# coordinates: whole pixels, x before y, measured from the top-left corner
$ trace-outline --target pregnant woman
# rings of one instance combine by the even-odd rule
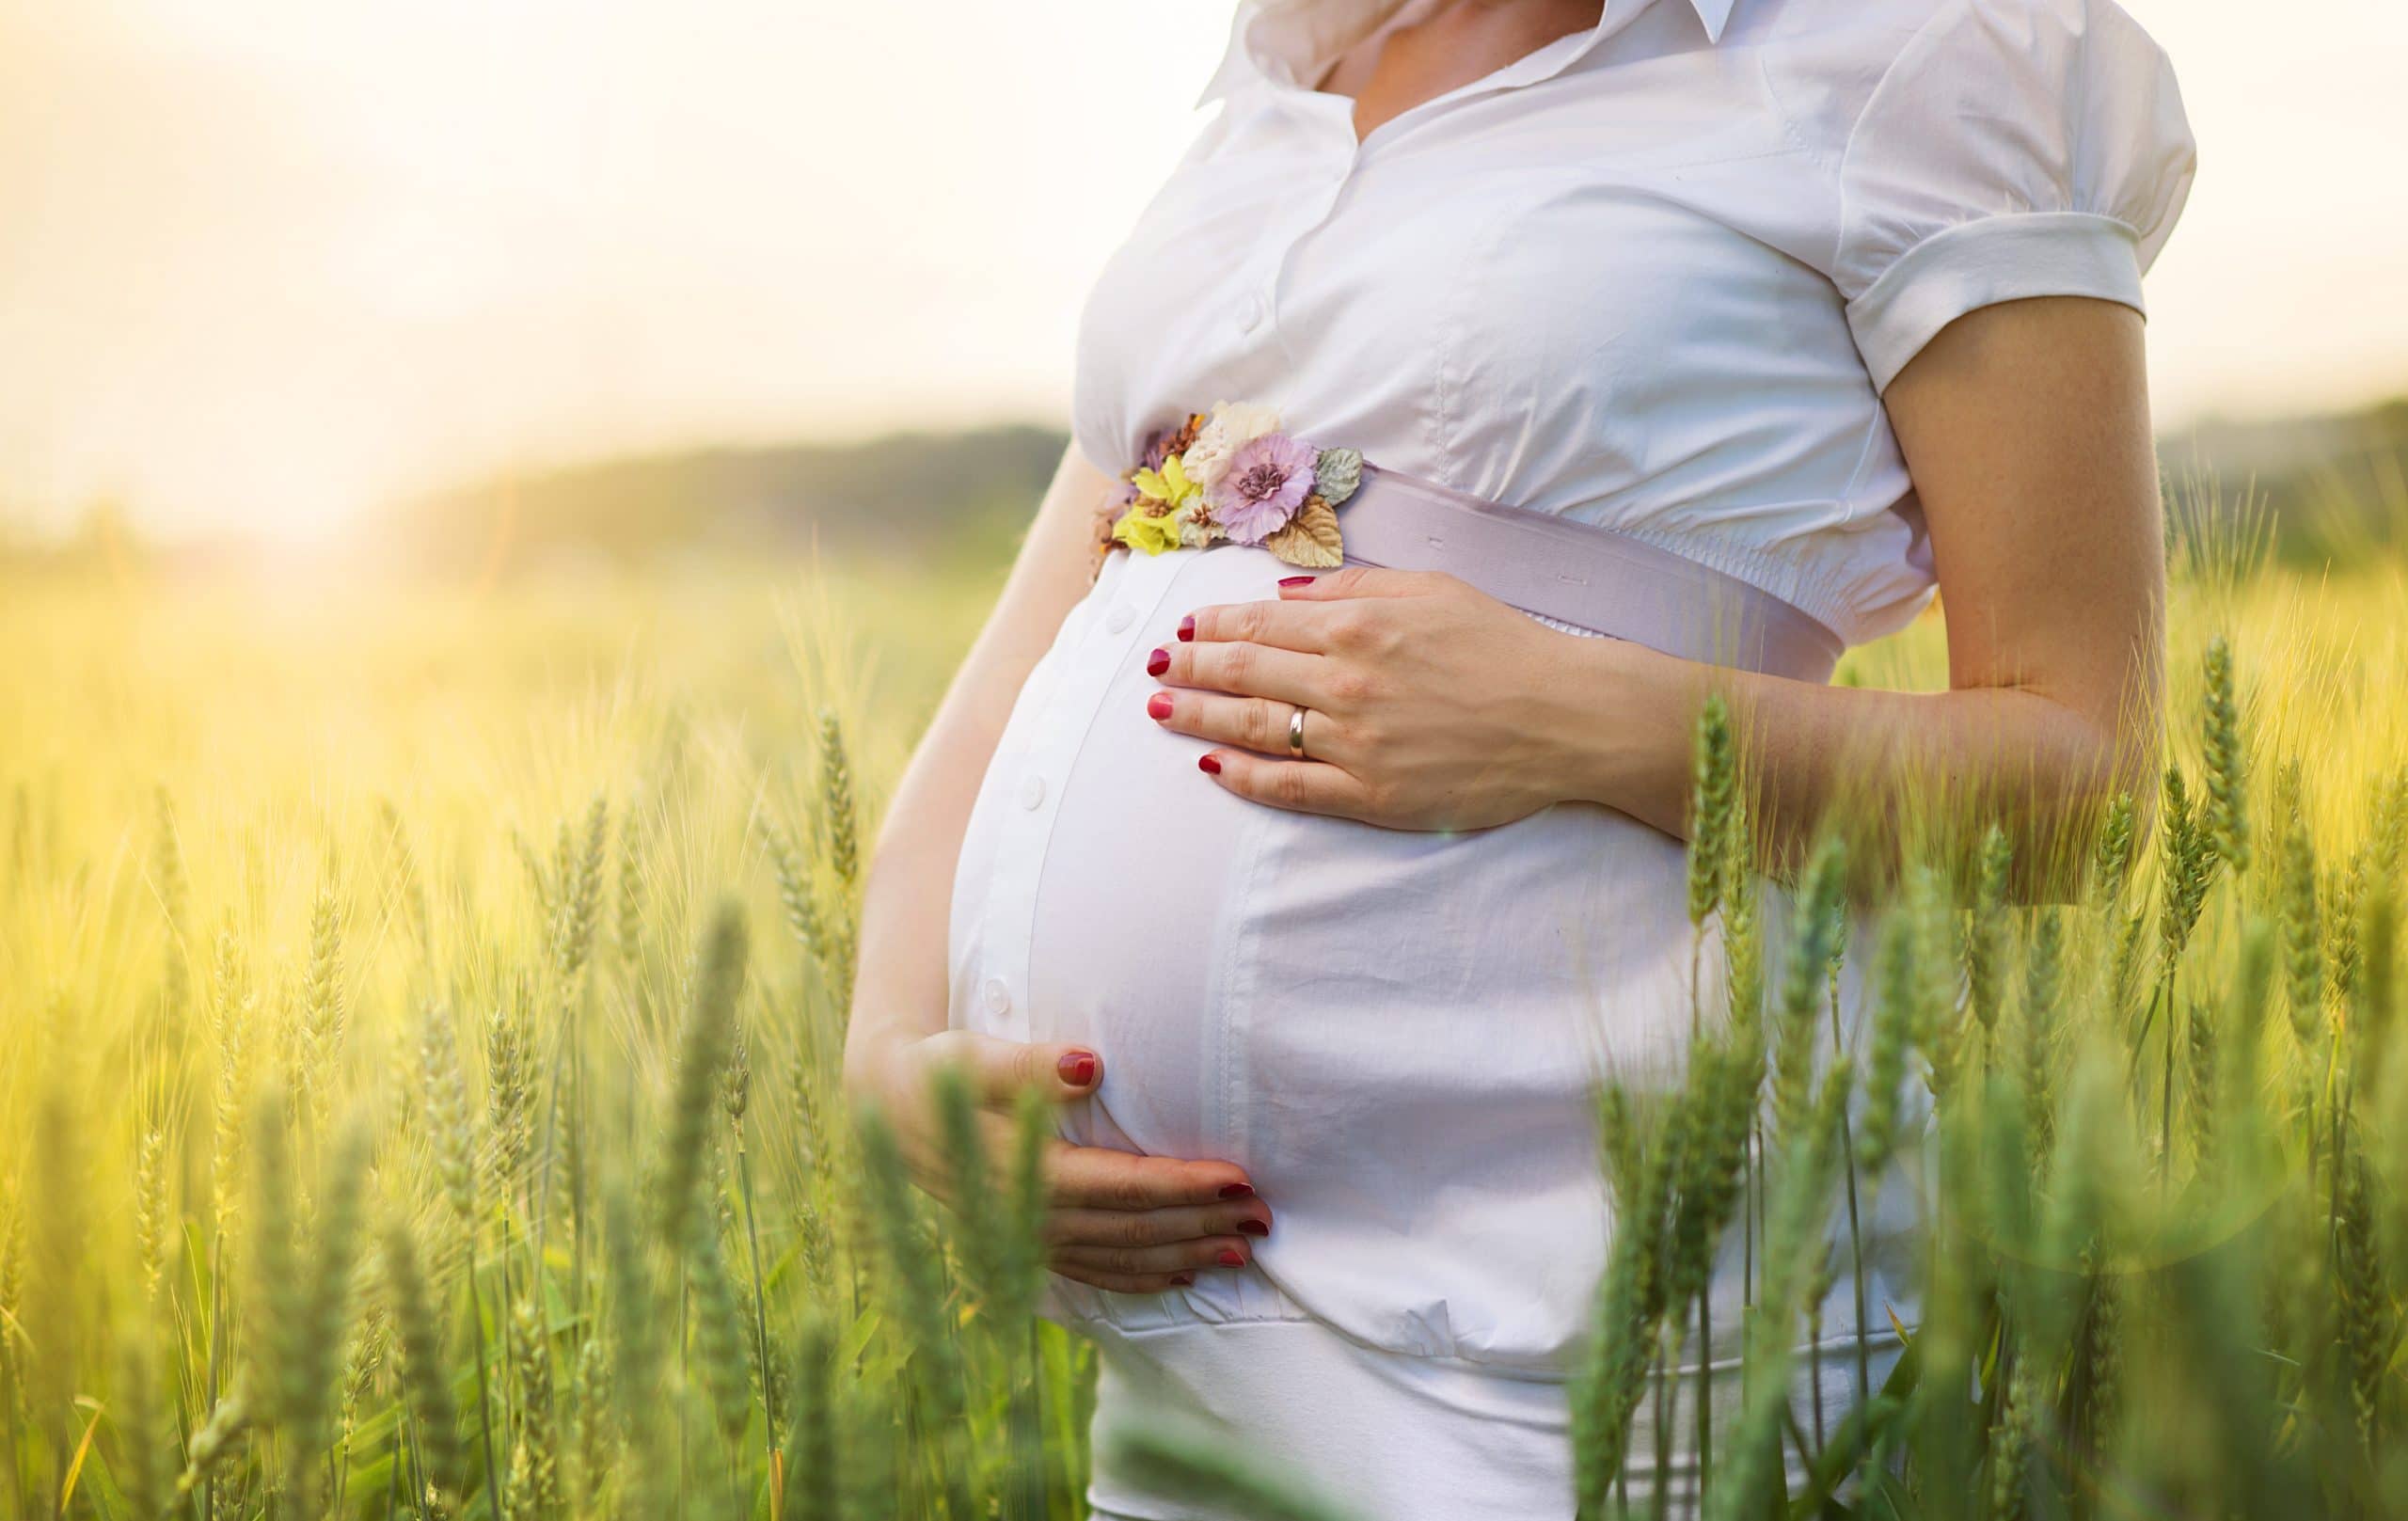
[[[1296,1467],[1378,1521],[1570,1514],[1565,1373],[1612,1228],[1590,1117],[1597,1077],[1670,1082],[1689,1031],[1682,841],[1690,733],[1710,689],[1745,715],[1755,816],[1778,849],[1838,797],[1879,806],[1916,775],[1947,774],[2037,841],[2151,763],[2162,580],[2139,283],[2188,191],[2193,151],[2166,60],[2108,0],[1257,0],[1240,8],[1209,122],[1096,285],[1079,338],[1073,438],[994,613],[944,700],[895,800],[869,887],[847,1078],[927,1155],[928,1074],[961,1062],[998,1110],[1033,1085],[1062,1104],[1051,1165],[1054,1310],[1101,1344],[1096,1514],[1161,1521],[1202,1513],[1111,1468],[1111,1432],[1159,1418],[1212,1421],[1237,1452]],[[1946,601],[1950,690],[1913,695],[1825,686],[1840,651],[1906,624],[1939,587]]]

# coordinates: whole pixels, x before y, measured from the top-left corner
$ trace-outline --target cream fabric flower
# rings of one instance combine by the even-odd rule
[[[1225,476],[1238,449],[1257,437],[1278,431],[1280,419],[1275,409],[1257,404],[1216,402],[1209,419],[1181,457],[1187,479],[1209,491]]]

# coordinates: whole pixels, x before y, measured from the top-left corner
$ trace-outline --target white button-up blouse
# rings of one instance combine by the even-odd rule
[[[1599,24],[1383,123],[1358,145],[1349,99],[1309,87],[1340,50],[1421,7],[1390,0],[1248,0],[1205,99],[1222,103],[1095,286],[1082,326],[1073,413],[1081,452],[1109,472],[1133,462],[1149,433],[1224,398],[1271,403],[1305,436],[1348,441],[1377,463],[1499,501],[1591,521],[1703,562],[1794,603],[1852,644],[1897,628],[1925,603],[1934,581],[1909,477],[1879,402],[1884,387],[1949,321],[1990,303],[2057,294],[2142,305],[2141,275],[2168,234],[2193,178],[2193,147],[2167,59],[2109,0],[1608,0]]]

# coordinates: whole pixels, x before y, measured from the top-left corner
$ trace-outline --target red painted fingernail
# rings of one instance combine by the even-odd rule
[[[1075,1052],[1064,1054],[1057,1063],[1057,1069],[1064,1081],[1075,1086],[1085,1086],[1094,1080],[1098,1065],[1096,1056],[1090,1053]]]
[[[1317,578],[1307,575],[1280,578],[1277,584],[1283,588],[1292,588],[1310,584]]]
[[[1168,693],[1157,692],[1148,698],[1147,710],[1149,717],[1159,721],[1166,720],[1172,715],[1173,700]]]
[[[1269,1235],[1271,1228],[1267,1222],[1252,1219],[1237,1222],[1236,1229],[1241,1233],[1251,1236],[1263,1237]]]
[[[1245,1257],[1235,1248],[1222,1248],[1217,1255],[1220,1265],[1232,1268],[1241,1267],[1245,1264]]]
[[[1166,672],[1169,661],[1168,652],[1162,648],[1156,648],[1149,655],[1146,669],[1149,675],[1159,676]]]
[[[1196,623],[1193,615],[1182,618],[1179,626],[1177,636],[1181,642],[1193,642],[1195,635]]]
[[[1174,1275],[1170,1282],[1176,1285],[1184,1287],[1191,1286],[1195,1283],[1195,1276],[1191,1274]]]
[[[1237,1199],[1254,1196],[1254,1191],[1250,1184],[1244,1182],[1234,1182],[1222,1187],[1218,1192],[1220,1197],[1226,1199]]]
[[[1200,769],[1208,774],[1218,775],[1223,768],[1217,756],[1208,753],[1199,757],[1198,765]]]

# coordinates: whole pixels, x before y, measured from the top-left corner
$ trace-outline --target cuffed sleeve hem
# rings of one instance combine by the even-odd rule
[[[1973,310],[2007,301],[2048,296],[2082,296],[2109,300],[2144,311],[2138,243],[2134,230],[2115,217],[2086,213],[2032,213],[1998,216],[1957,225],[1928,237],[1893,261],[1866,292],[1847,304],[1846,318],[1877,390],[1886,390],[1893,379],[1946,325]]]

